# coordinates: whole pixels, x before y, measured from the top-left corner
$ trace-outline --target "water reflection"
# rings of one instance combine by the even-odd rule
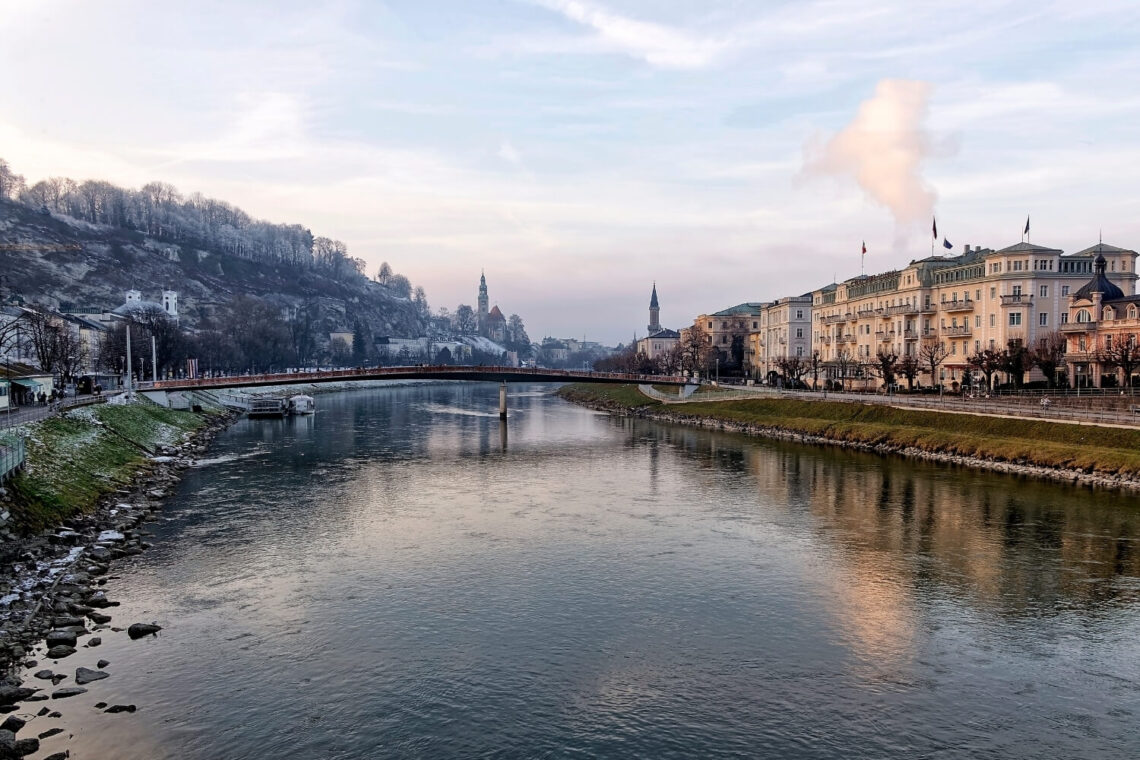
[[[108,634],[102,647],[72,657],[111,659],[114,675],[67,702],[66,721],[81,743],[62,735],[45,739],[42,754],[71,749],[73,757],[740,757],[1117,757],[1138,744],[1133,715],[1140,709],[1134,500],[1129,497],[827,449],[800,447],[598,414],[554,400],[542,387],[512,389],[507,422],[498,420],[496,385],[449,385],[321,396],[313,418],[240,422],[217,441],[211,464],[189,473],[155,533],[155,548],[118,568],[110,589],[124,603],[115,620],[158,620],[166,628],[157,640],[133,643]],[[92,707],[96,701],[139,703],[139,713],[110,720]]]

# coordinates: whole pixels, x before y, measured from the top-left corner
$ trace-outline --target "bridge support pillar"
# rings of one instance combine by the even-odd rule
[[[507,417],[507,384],[504,380],[500,385],[499,400],[499,413],[500,419],[505,420]]]

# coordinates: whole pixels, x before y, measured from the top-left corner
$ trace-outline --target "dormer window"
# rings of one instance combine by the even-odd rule
[[[1114,319],[1114,312],[1113,308],[1109,307],[1105,307],[1103,310],[1102,317],[1104,321],[1110,321]]]
[[[1092,321],[1091,317],[1091,313],[1086,309],[1079,309],[1076,315],[1076,323],[1088,323]]]

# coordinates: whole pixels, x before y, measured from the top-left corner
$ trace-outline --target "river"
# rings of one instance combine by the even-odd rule
[[[545,386],[511,386],[509,421],[501,429],[494,385],[443,384],[320,395],[316,416],[283,420],[242,420],[215,440],[207,460],[190,470],[152,528],[154,548],[116,563],[107,586],[116,625],[156,620],[165,630],[139,642],[114,634],[60,663],[63,671],[106,657],[110,676],[76,698],[50,702],[66,732],[45,740],[37,757],[68,749],[73,758],[588,758],[793,757],[806,758],[1124,758],[1140,754],[1140,499],[994,474],[611,417],[562,402]],[[95,702],[137,704],[134,714],[104,714]]]

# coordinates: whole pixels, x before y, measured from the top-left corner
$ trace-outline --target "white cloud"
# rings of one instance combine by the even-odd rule
[[[598,33],[597,40],[606,48],[619,50],[633,57],[639,58],[654,66],[670,69],[698,69],[708,67],[735,44],[731,39],[699,37],[666,25],[643,21],[614,13],[600,6],[578,0],[534,0],[537,4],[555,11],[572,21],[592,29]]]

